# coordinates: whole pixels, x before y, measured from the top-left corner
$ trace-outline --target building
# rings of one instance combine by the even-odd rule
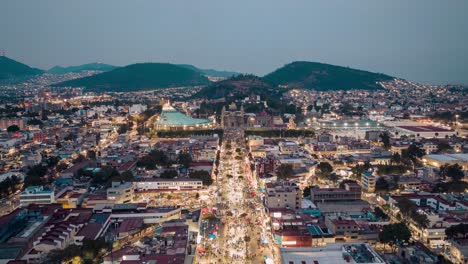
[[[297,209],[301,208],[302,192],[296,184],[291,182],[278,182],[274,183],[269,183],[266,185],[266,189],[265,204],[267,208],[286,208]]]
[[[111,201],[115,203],[129,203],[133,201],[134,197],[134,188],[133,183],[129,182],[112,182],[112,186],[111,187],[107,189],[107,200]]]
[[[336,243],[332,244],[329,244],[323,247],[292,248],[281,248],[280,251],[282,264],[346,264],[350,263],[355,264],[363,263],[368,264],[380,264],[387,263],[367,244],[357,244]]]
[[[55,194],[53,190],[44,190],[43,186],[28,186],[24,191],[20,193],[20,207],[24,207],[30,204],[47,204],[54,203],[55,201]]]
[[[111,221],[121,222],[126,219],[133,218],[142,218],[145,224],[151,224],[160,223],[171,220],[179,219],[181,215],[181,208],[173,206],[159,207],[147,207],[147,204],[143,203],[128,203],[126,204],[101,204],[97,205],[93,208],[94,212],[99,213],[110,213]]]
[[[456,135],[456,131],[438,127],[430,126],[405,125],[400,125],[402,126],[396,126],[394,127],[395,131],[395,135],[401,136],[405,136],[423,138],[444,138],[451,137]]]
[[[362,174],[361,178],[362,182],[362,187],[364,192],[372,193],[376,192],[375,191],[376,178],[371,171],[366,171]]]
[[[0,120],[0,130],[6,130],[9,126],[16,125],[22,130],[25,128],[25,123],[23,119],[21,118],[3,118],[1,119]]]
[[[425,155],[423,158],[423,162],[431,166],[439,168],[440,166],[457,164],[461,166],[464,170],[468,170],[468,154],[428,154],[430,155]]]
[[[148,192],[179,191],[183,191],[198,190],[203,188],[202,180],[198,179],[188,178],[168,179],[160,178],[152,178],[150,179],[140,179],[133,182],[134,186],[138,192]]]
[[[155,130],[170,130],[203,129],[210,128],[214,127],[215,123],[207,119],[203,119],[193,118],[182,113],[178,111],[167,102],[163,107],[161,114],[157,119],[155,123]]]
[[[311,195],[311,200],[315,202],[325,202],[348,201],[356,201],[361,200],[361,188],[358,184],[354,183],[346,183],[344,188],[322,188],[318,187],[310,189]]]
[[[229,107],[229,111],[228,109],[227,111],[225,107],[223,107],[221,115],[221,126],[224,128],[240,128],[244,127],[244,109],[242,105],[238,111],[236,106],[233,102]]]

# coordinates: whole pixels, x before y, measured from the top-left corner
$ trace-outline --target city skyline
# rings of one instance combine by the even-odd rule
[[[247,8],[240,3],[218,3],[208,1],[199,3],[167,3],[159,1],[148,3],[101,2],[62,3],[57,1],[44,1],[40,3],[14,2],[7,3],[0,13],[0,20],[5,27],[0,28],[0,34],[4,37],[0,48],[8,56],[34,67],[48,69],[56,65],[67,66],[95,62],[99,62],[122,66],[138,62],[155,62],[188,63],[200,67],[251,73],[261,76],[293,61],[314,61],[384,73],[397,77],[424,83],[444,84],[449,83],[468,84],[468,48],[464,45],[468,21],[462,18],[468,4],[464,2],[445,3],[414,1],[410,3],[398,0],[388,4],[369,1],[359,6],[349,2],[328,3],[319,0],[312,3],[301,1],[291,5],[274,2],[258,2],[251,4]]]

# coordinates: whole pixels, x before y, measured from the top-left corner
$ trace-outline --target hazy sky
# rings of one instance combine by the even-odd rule
[[[295,60],[317,61],[385,73],[415,81],[435,83],[468,83],[468,1],[464,0],[285,0],[234,0],[230,1],[214,0],[150,0],[96,0],[58,1],[48,0],[2,0],[0,4],[0,50],[6,50],[6,55],[32,66],[47,69],[55,65],[69,66],[97,61],[117,65],[124,65],[137,62],[156,62],[189,63],[204,68],[226,69],[263,75],[285,64]]]

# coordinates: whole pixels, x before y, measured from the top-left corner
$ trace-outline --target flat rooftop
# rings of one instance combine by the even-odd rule
[[[350,264],[348,263],[355,264],[361,263],[372,264],[378,264],[385,263],[383,259],[367,244],[359,244],[333,243],[335,244],[330,244],[324,247],[292,248],[282,248],[280,249],[282,261],[283,264],[304,264],[302,263],[311,264]]]
[[[398,128],[408,130],[414,132],[453,132],[453,130],[450,130],[438,127],[432,126],[397,126]]]

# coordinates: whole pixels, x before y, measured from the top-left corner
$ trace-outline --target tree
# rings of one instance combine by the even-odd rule
[[[153,150],[147,155],[146,155],[139,159],[137,165],[141,167],[145,167],[148,169],[155,169],[157,164],[158,165],[165,166],[169,165],[170,161],[166,154],[163,151],[159,150]]]
[[[339,177],[336,173],[330,173],[329,175],[328,173],[327,179],[332,182],[335,183],[338,181]]]
[[[290,164],[281,164],[277,169],[277,177],[280,179],[286,179],[293,176],[293,166]]]
[[[400,199],[397,204],[397,206],[400,210],[401,213],[406,216],[409,215],[412,209],[415,205],[411,200],[405,197],[405,198]]]
[[[385,215],[385,213],[380,207],[376,207],[374,210],[374,215],[378,218],[383,219],[387,219],[388,217],[386,213]]]
[[[12,177],[7,177],[7,178],[0,182],[0,197],[2,198],[11,194],[17,191],[19,187],[18,185],[21,183],[21,179],[17,176],[15,175],[10,176]]]
[[[397,224],[393,224],[385,225],[382,230],[379,234],[379,241],[385,244],[389,244],[392,248],[392,252],[393,251],[393,247],[394,245],[398,245],[404,242],[408,242],[411,236],[411,233],[407,226],[403,223],[395,223]]]
[[[93,182],[96,183],[102,184],[105,183],[109,183],[113,181],[114,180],[118,180],[118,178],[120,175],[116,169],[114,167],[110,166],[103,166],[98,172],[93,175],[92,174]]]
[[[25,187],[32,186],[41,186],[47,183],[46,182],[43,178],[46,175],[47,171],[47,167],[43,166],[39,164],[34,166],[30,168],[29,169],[24,180],[24,183]]]
[[[418,213],[416,210],[412,210],[410,214],[411,219],[421,228],[426,228],[428,227],[430,222],[428,218],[427,219],[427,215]]]
[[[191,161],[192,163],[192,158],[190,154],[188,153],[180,152],[177,158],[177,162],[183,166],[185,168],[189,168],[190,166]]]
[[[7,132],[9,133],[13,133],[19,131],[20,129],[18,125],[12,125],[8,127],[7,128]]]
[[[47,254],[46,262],[45,260],[44,263],[56,264],[67,263],[81,263],[73,260],[77,257],[80,257],[82,253],[81,251],[81,247],[73,244],[69,246],[62,250],[56,250],[58,249],[53,250]]]
[[[174,170],[167,170],[165,171],[160,174],[160,178],[165,178],[170,179],[174,178],[178,176],[178,172]]]
[[[425,155],[425,151],[414,144],[411,144],[408,148],[408,149],[402,151],[402,158],[405,159],[405,158],[410,159],[414,164],[417,160],[418,159]]]
[[[457,225],[451,226],[445,230],[445,232],[448,238],[467,238],[468,234],[468,224],[467,224],[462,223]]]
[[[444,178],[448,177],[452,179],[452,181],[457,182],[464,178],[464,173],[461,166],[457,164],[449,165],[448,166],[447,164],[440,167],[440,173],[443,179]]]
[[[129,131],[129,127],[128,124],[124,124],[120,125],[117,131],[118,134],[121,135],[119,134],[123,134],[127,133],[128,129]]]
[[[331,164],[327,162],[320,162],[317,166],[318,171],[318,175],[322,177],[324,177],[333,172],[333,168]]]
[[[391,163],[394,164],[400,164],[402,160],[401,159],[401,155],[398,153],[394,153],[391,158]]]
[[[463,193],[467,191],[468,191],[468,182],[463,181],[459,181],[455,182],[456,181],[452,181],[450,182],[440,182],[436,184],[432,191],[434,193]]]
[[[389,184],[387,180],[383,177],[379,177],[376,182],[375,184],[375,188],[376,192],[385,192],[389,190]]]
[[[351,171],[353,175],[355,178],[360,180],[363,173],[371,168],[371,166],[369,162],[367,161],[363,164],[365,165],[360,165],[358,164],[351,168]]]
[[[384,132],[379,135],[379,136],[381,140],[381,141],[383,144],[385,149],[389,149],[391,145],[390,142],[390,134],[388,132]]]
[[[442,153],[447,152],[451,150],[453,150],[453,148],[446,142],[440,142],[437,146],[437,152]]]
[[[135,178],[134,177],[132,172],[127,170],[127,171],[122,172],[119,176],[114,176],[112,179],[112,181],[131,181]]]
[[[208,186],[212,184],[213,182],[213,181],[209,172],[207,171],[201,170],[199,171],[194,171],[190,172],[189,176],[190,178],[194,178],[202,180],[203,184],[203,185]]]

